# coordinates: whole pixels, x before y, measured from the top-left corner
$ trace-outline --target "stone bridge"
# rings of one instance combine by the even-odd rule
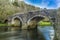
[[[35,11],[24,13],[17,13],[9,17],[8,18],[8,24],[14,24],[14,19],[17,19],[15,18],[19,19],[22,27],[22,29],[27,28],[27,26],[25,25],[30,24],[28,23],[32,20],[38,21],[37,22],[43,19],[48,18],[48,20],[54,21],[51,19],[54,18],[55,18],[56,14],[56,12],[55,11],[51,12],[51,10],[47,10],[47,11],[42,10],[40,11]],[[52,13],[53,13],[53,14],[52,15]]]

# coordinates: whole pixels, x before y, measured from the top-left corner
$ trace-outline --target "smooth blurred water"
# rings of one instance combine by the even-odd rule
[[[38,35],[38,30],[36,29],[31,29],[33,30],[28,30],[16,31],[12,31],[8,32],[10,31],[6,32],[0,32],[0,40],[44,40],[44,39],[41,34],[40,32]]]
[[[46,40],[53,40],[54,36],[54,30],[53,26],[48,26],[40,27],[39,25],[38,30],[41,31],[44,36]]]
[[[32,30],[8,31],[8,32],[0,32],[0,40],[45,40],[46,39],[46,40],[53,40],[51,39],[51,35],[54,36],[54,30],[52,26],[49,27],[48,26],[45,26],[45,27],[40,27],[39,25],[37,29],[32,29]],[[53,35],[52,34],[53,34]]]

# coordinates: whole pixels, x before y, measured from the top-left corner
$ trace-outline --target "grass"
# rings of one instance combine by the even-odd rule
[[[37,24],[40,26],[51,26],[53,24],[50,22],[41,21]]]
[[[51,22],[41,21],[37,24],[40,26],[51,26],[53,24]],[[4,26],[8,26],[8,24],[4,23],[0,23],[0,27]],[[15,25],[11,25],[9,26],[13,26]]]
[[[4,26],[8,26],[8,24],[4,23],[0,23],[0,27]]]

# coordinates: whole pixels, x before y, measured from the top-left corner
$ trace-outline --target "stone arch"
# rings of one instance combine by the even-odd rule
[[[28,26],[31,26],[33,24],[33,26],[35,25],[35,27],[37,27],[37,24],[40,21],[44,19],[48,18],[48,20],[47,21],[50,21],[50,17],[44,16],[43,15],[36,15],[34,16],[27,21]],[[29,28],[27,27],[27,28]],[[32,22],[32,23],[31,23]],[[36,24],[35,23],[36,23]],[[31,25],[30,24],[31,24]]]
[[[36,15],[34,16],[27,21],[28,25],[29,23],[29,22],[35,18],[37,18],[36,21],[38,18],[42,18],[39,20],[45,19],[45,17],[49,18],[46,16],[40,15]]]
[[[20,27],[22,27],[22,21],[21,17],[17,16],[16,16],[12,18],[12,22],[10,23],[14,24],[14,21],[17,19],[20,23]]]

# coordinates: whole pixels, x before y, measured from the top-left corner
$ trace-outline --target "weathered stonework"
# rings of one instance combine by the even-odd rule
[[[51,20],[51,18],[55,17],[55,11],[52,12],[54,15],[51,15],[51,13],[49,11],[46,12],[47,11],[41,10],[42,11],[28,12],[28,13],[18,13],[11,16],[10,17],[8,17],[8,24],[13,24],[14,23],[14,18],[17,18],[20,19],[21,22],[22,22],[22,29],[24,29],[24,28],[26,29],[27,27],[26,26],[32,18],[33,19],[34,17],[41,17],[41,18],[45,18],[46,17],[49,18]],[[40,18],[39,19],[40,19]],[[38,21],[38,20],[37,20]],[[26,27],[26,28],[25,27]]]

